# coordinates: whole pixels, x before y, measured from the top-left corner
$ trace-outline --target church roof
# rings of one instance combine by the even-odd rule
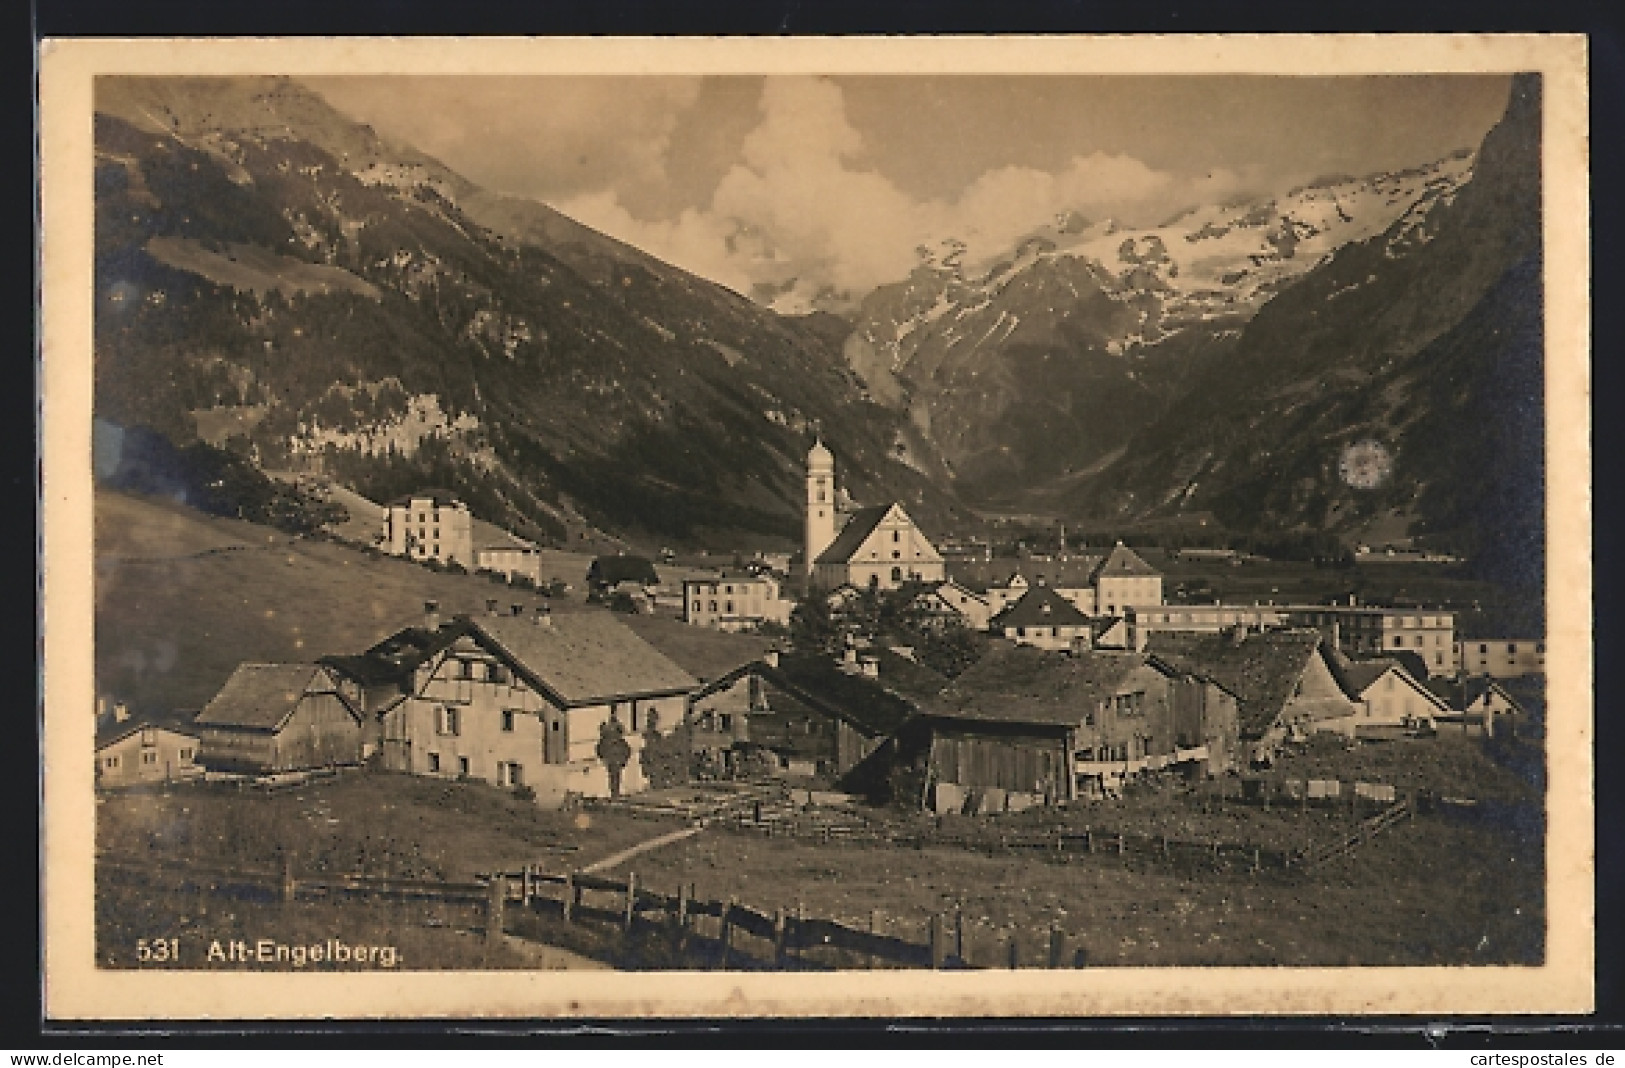
[[[1091,583],[1102,577],[1156,577],[1161,575],[1135,552],[1119,541],[1091,575]]]
[[[825,564],[848,563],[869,536],[880,524],[893,506],[888,504],[862,508],[854,512],[837,537],[818,557],[815,563]]]
[[[833,455],[819,438],[808,453],[807,462],[809,467],[818,466],[832,466],[834,461]]]

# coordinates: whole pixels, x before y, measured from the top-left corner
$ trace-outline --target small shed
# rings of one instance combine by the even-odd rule
[[[359,708],[342,692],[339,677],[324,664],[241,664],[195,720],[201,745],[201,761],[207,769],[268,773],[361,762],[363,740],[363,717]]]

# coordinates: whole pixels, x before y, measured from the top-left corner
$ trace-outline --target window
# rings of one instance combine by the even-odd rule
[[[110,769],[117,768],[120,763],[120,757],[117,755],[109,755],[104,760],[104,766]]]
[[[734,603],[731,599],[725,602],[725,612],[731,615],[734,611]]]
[[[1487,654],[1488,650],[1487,644],[1479,644],[1478,648],[1478,652],[1482,655],[1483,654]]]
[[[715,613],[718,609],[717,602],[713,600],[709,602],[709,611]]]
[[[894,560],[900,559],[901,555],[900,551],[894,549],[891,554],[891,558]]]
[[[511,710],[503,710],[501,713],[501,730],[505,732],[513,732],[515,729],[515,712]]]
[[[460,660],[458,663],[458,677],[467,680],[472,680],[475,676],[475,666],[474,662],[467,660]]]
[[[427,765],[429,773],[440,773],[441,767],[440,754],[433,752],[427,753]]]
[[[438,705],[436,729],[438,734],[455,736],[460,734],[460,717],[458,708]]]
[[[141,762],[143,766],[155,765],[157,761],[157,752],[149,750],[144,750],[141,754]]]
[[[144,746],[155,746],[157,743],[157,729],[149,727],[141,730],[141,744]]]
[[[523,765],[513,762],[499,762],[497,766],[497,778],[499,786],[518,787],[524,785]]]
[[[504,665],[493,663],[487,665],[487,679],[492,682],[500,683],[504,683],[508,681],[508,674]]]
[[[470,761],[468,757],[463,756],[458,758],[458,772],[460,776],[466,777],[470,775]]]
[[[900,542],[900,532],[895,530],[892,533],[892,540],[894,544]]]
[[[1515,643],[1508,643],[1507,649],[1508,654],[1513,655],[1517,654],[1517,647]]]
[[[1424,636],[1419,634],[1415,636],[1414,643],[1415,647],[1421,648],[1424,644]]]
[[[1403,636],[1399,635],[1395,635],[1393,639],[1393,645],[1395,648],[1399,648],[1403,646]]]
[[[891,569],[891,579],[895,582],[900,582],[902,579],[902,568],[893,566]]]
[[[193,758],[193,749],[190,747],[185,747],[178,750],[178,759],[183,763],[190,763]]]
[[[1016,632],[1018,637],[1026,637],[1026,627],[1017,627]]]
[[[635,701],[630,704],[630,728],[635,734],[639,729],[639,708]]]
[[[718,725],[720,730],[725,731],[731,731],[733,724],[733,715],[730,713],[720,713],[718,717]]]

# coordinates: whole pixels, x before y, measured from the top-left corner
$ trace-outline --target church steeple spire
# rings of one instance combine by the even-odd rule
[[[816,559],[835,539],[836,484],[834,456],[818,436],[807,457],[807,505],[805,531],[806,575],[813,576]]]

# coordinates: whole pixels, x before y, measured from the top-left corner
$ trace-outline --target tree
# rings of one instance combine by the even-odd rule
[[[620,794],[622,774],[631,756],[631,747],[625,737],[625,730],[614,715],[600,727],[600,735],[595,752],[607,769],[611,797],[618,798]]]

